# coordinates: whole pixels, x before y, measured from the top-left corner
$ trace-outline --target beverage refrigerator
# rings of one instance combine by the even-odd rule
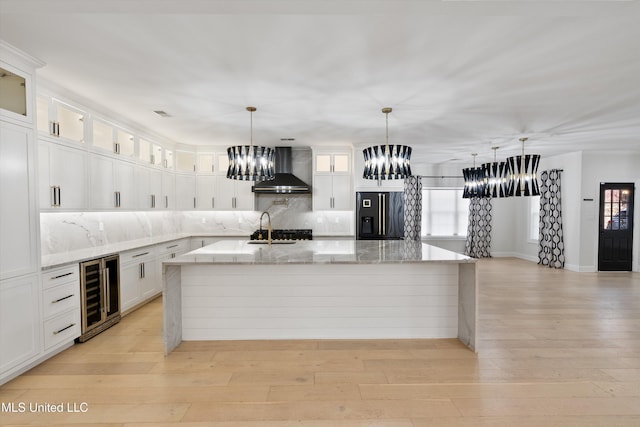
[[[384,240],[403,239],[404,235],[404,223],[403,192],[356,192],[356,231],[358,240]]]

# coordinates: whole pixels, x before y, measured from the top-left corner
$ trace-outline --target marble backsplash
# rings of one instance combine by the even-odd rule
[[[40,214],[41,230],[41,249],[42,255],[56,254],[132,240],[178,233],[230,236],[248,236],[258,228],[260,215],[262,211],[268,211],[271,216],[273,228],[311,228],[315,236],[353,236],[353,211],[326,211],[314,212],[310,210],[310,197],[305,195],[284,197],[261,195],[256,205],[261,211],[200,211],[168,212],[50,212]],[[266,227],[266,218],[262,225]]]

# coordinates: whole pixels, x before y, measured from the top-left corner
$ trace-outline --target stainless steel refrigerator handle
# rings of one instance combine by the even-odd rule
[[[105,298],[106,300],[106,313],[108,314],[110,311],[110,289],[108,277],[109,277],[109,268],[106,268],[103,270],[104,274]]]
[[[382,213],[383,211],[382,220],[382,229],[383,233],[382,234],[386,236],[386,214],[387,216],[386,207],[386,196],[384,193],[382,196],[382,203],[383,201],[382,208]]]
[[[381,223],[382,213],[382,194],[378,194],[378,234],[381,235],[382,233]]]

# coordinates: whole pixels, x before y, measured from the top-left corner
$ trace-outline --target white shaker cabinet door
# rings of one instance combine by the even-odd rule
[[[116,197],[114,187],[114,168],[113,159],[100,155],[92,154],[90,158],[91,184],[91,202],[92,208],[99,209],[110,209],[116,207]]]
[[[37,251],[35,185],[33,181],[34,175],[33,130],[21,126],[0,122],[0,279],[18,276],[31,273],[37,271]]]
[[[215,190],[217,177],[213,175],[207,176],[197,176],[197,209],[204,210],[216,209],[216,195]]]
[[[41,142],[39,146],[40,180],[40,209],[84,209],[88,207],[86,187],[87,153],[83,150],[72,148],[53,143]]]
[[[0,379],[3,373],[39,354],[40,346],[40,331],[39,290],[37,274],[10,280],[0,281]]]
[[[115,160],[116,165],[115,169],[116,173],[115,191],[117,192],[117,208],[122,209],[133,209],[137,207],[137,201],[134,181],[135,173],[135,165],[131,163],[119,161]]]

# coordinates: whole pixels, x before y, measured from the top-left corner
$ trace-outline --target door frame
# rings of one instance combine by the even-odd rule
[[[635,201],[635,183],[631,182],[600,182],[599,187],[598,212],[598,227],[597,248],[596,271],[633,271],[634,265],[634,245],[635,247],[634,230],[635,226],[634,223],[635,211],[634,207]],[[627,221],[630,223],[628,228],[630,245],[629,264],[628,269],[602,269],[602,265],[603,261],[601,252],[602,240],[604,237],[604,221],[606,221],[603,213],[604,197],[604,191],[607,189],[621,189],[624,188],[631,188],[631,195],[628,200],[627,215]]]

